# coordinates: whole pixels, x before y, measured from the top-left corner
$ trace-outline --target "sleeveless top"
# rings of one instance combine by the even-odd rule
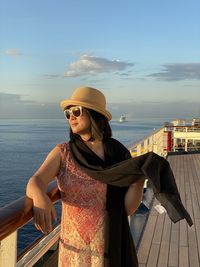
[[[104,262],[106,221],[106,199],[107,185],[93,179],[76,166],[69,149],[69,143],[64,143],[58,145],[61,150],[61,166],[57,178],[58,187],[61,193],[62,206],[61,227],[59,250],[59,266],[72,267],[104,267]]]

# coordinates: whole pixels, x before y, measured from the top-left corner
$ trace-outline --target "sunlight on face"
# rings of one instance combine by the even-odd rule
[[[84,135],[91,135],[91,124],[88,112],[84,107],[82,110],[82,115],[77,117],[73,116],[73,114],[72,113],[69,119],[69,124],[71,128],[73,133],[78,134],[81,136]]]

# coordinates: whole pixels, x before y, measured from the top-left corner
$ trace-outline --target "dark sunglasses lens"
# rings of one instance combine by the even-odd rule
[[[70,118],[70,114],[69,110],[65,110],[65,112],[64,112],[67,119],[69,119]]]
[[[81,113],[80,108],[77,108],[73,110],[72,111],[73,116],[78,117],[82,114]]]

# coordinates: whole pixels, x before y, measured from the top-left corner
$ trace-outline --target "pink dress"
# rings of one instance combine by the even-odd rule
[[[86,174],[79,168],[75,164],[72,158],[68,143],[64,143],[57,146],[61,147],[62,157],[61,167],[57,177],[58,186],[61,192],[62,206],[61,231],[59,249],[59,267],[104,267],[104,251],[106,211],[106,197],[107,185],[93,179]]]

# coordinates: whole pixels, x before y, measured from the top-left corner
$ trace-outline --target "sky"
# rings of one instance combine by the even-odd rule
[[[82,86],[89,86],[97,88],[105,94],[107,101],[107,108],[116,119],[121,114],[126,114],[129,119],[150,117],[171,118],[185,118],[200,117],[200,0],[168,0],[164,1],[156,0],[121,0],[117,1],[109,0],[98,1],[94,0],[41,0],[0,0],[0,118],[62,118],[62,112],[59,107],[59,102],[70,97],[75,88]]]

